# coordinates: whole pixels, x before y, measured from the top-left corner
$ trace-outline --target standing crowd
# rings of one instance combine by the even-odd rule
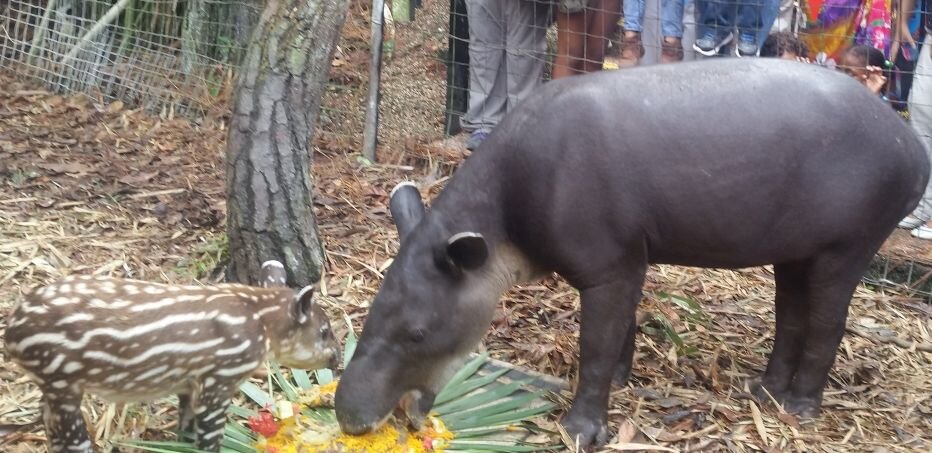
[[[788,58],[822,65],[851,75],[901,113],[917,131],[932,156],[932,32],[932,0],[809,0],[812,17],[799,19],[806,29],[798,34],[788,31],[794,10],[793,0],[465,0],[468,15],[470,71],[468,110],[462,120],[462,129],[468,133],[467,149],[476,150],[509,110],[544,82],[549,59],[547,32],[556,23],[556,44],[550,69],[551,80],[602,70],[610,41],[621,31],[619,68],[641,65],[645,52],[645,15],[648,1],[658,3],[660,28],[660,64],[680,62],[689,51],[696,58],[720,56]],[[912,236],[932,240],[932,181],[917,209],[900,223],[900,227],[911,230]],[[696,39],[690,47],[684,44],[684,27],[688,13],[692,13]]]

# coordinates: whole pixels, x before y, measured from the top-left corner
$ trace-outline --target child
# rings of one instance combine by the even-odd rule
[[[806,61],[808,57],[808,48],[802,40],[792,33],[787,31],[783,31],[770,34],[763,43],[760,52],[761,57],[781,58],[785,59]]]
[[[663,37],[660,59],[661,63],[677,62],[683,59],[683,53],[682,44],[684,11],[686,0],[661,0],[661,30]],[[624,36],[622,46],[622,61],[624,66],[636,66],[644,55],[645,51],[641,38],[644,17],[646,9],[646,0],[625,0],[623,4],[624,18]]]
[[[886,92],[888,78],[887,74],[889,65],[882,51],[871,46],[863,45],[857,45],[849,48],[842,54],[838,67],[843,72],[853,77],[892,106],[898,112],[905,110],[906,104],[897,99],[890,99]]]

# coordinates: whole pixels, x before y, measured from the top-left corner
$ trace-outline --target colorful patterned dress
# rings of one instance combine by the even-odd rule
[[[892,0],[804,0],[803,12],[806,17],[806,27],[800,34],[813,53],[825,52],[829,57],[837,60],[845,49],[853,45],[869,45],[883,51],[888,58],[893,37],[892,20]]]

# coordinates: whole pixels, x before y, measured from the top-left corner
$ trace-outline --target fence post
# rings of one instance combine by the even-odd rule
[[[372,163],[376,163],[376,150],[378,135],[381,64],[382,60],[384,23],[384,0],[373,0],[372,5],[371,47],[370,80],[367,107],[367,111],[363,141],[363,156]]]
[[[461,131],[460,118],[466,112],[468,104],[469,72],[469,29],[465,0],[450,0],[450,10],[448,44],[447,80],[445,134],[454,135]]]

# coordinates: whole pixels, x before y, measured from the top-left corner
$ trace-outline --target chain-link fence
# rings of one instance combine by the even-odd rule
[[[2,7],[0,27],[0,64],[40,80],[53,90],[64,92],[81,92],[98,94],[108,101],[119,100],[159,113],[187,115],[201,113],[213,104],[222,90],[229,87],[233,72],[259,14],[260,3],[246,0],[8,0]]]

